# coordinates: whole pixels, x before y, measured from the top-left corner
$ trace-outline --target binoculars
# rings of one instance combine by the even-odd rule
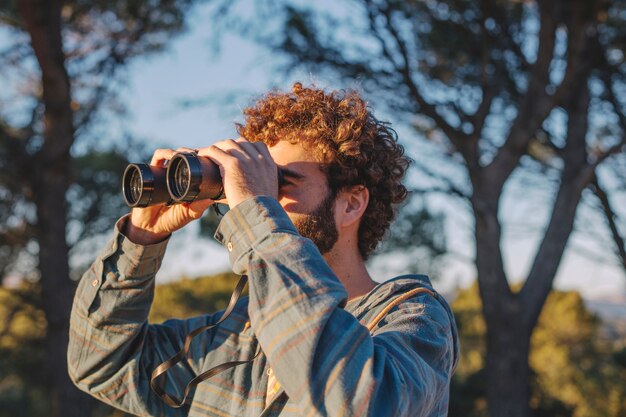
[[[143,163],[132,163],[127,166],[123,174],[122,185],[123,196],[126,203],[129,207],[144,207],[161,204],[172,204],[190,202],[203,199],[219,200],[225,198],[219,167],[207,157],[201,157],[193,152],[178,152],[170,159],[166,167],[153,166]],[[283,176],[279,167],[278,172],[278,181],[280,186]]]

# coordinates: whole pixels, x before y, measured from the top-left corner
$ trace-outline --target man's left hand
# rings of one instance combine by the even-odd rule
[[[230,139],[218,142],[208,147],[198,149],[198,155],[210,158],[215,163],[219,166],[228,205],[232,209],[242,201],[255,196],[264,195],[277,198],[278,192],[277,167],[266,145],[261,142],[250,142],[243,138],[234,140]]]

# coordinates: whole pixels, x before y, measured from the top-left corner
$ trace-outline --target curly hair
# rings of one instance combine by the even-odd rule
[[[251,141],[261,141],[271,146],[282,140],[303,144],[311,149],[319,160],[326,175],[331,192],[335,193],[351,186],[364,185],[369,191],[369,202],[360,223],[358,233],[360,255],[366,260],[384,236],[395,214],[394,207],[406,198],[407,190],[401,182],[411,160],[404,155],[404,148],[398,143],[397,134],[388,123],[377,120],[364,100],[353,90],[325,91],[314,86],[306,88],[296,81],[290,93],[273,90],[261,98],[252,106],[244,110],[245,124],[237,124],[237,133]]]

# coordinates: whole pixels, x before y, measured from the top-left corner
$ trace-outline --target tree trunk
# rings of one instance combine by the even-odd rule
[[[52,408],[49,415],[53,417],[77,417],[90,415],[92,400],[72,385],[67,373],[67,352],[70,310],[73,290],[73,284],[69,277],[68,246],[66,240],[67,206],[66,195],[71,179],[71,162],[70,149],[74,140],[73,115],[71,108],[70,82],[65,66],[61,29],[61,17],[62,1],[50,1],[24,0],[19,2],[19,11],[31,39],[31,43],[41,69],[44,110],[44,142],[33,162],[33,188],[37,210],[37,220],[36,235],[39,246],[39,267],[42,290],[43,306],[47,322],[47,330],[45,342],[47,357],[44,378],[52,393]]]
[[[488,409],[490,417],[528,417],[532,414],[529,406],[530,392],[529,382],[530,370],[528,360],[530,341],[530,333],[523,317],[519,296],[510,290],[504,267],[500,245],[501,229],[497,216],[499,204],[499,189],[490,182],[494,176],[485,177],[483,172],[473,172],[474,194],[472,198],[472,205],[476,221],[475,229],[476,247],[476,262],[483,313],[487,326],[486,372]]]
[[[70,381],[67,372],[67,353],[70,309],[74,285],[69,278],[68,249],[65,239],[66,215],[66,206],[65,195],[67,190],[66,179],[62,175],[66,168],[52,166],[42,168],[38,177],[39,185],[36,189],[36,198],[38,222],[37,233],[39,245],[39,268],[41,275],[43,306],[47,322],[47,329],[45,343],[47,368],[45,371],[46,385],[51,387],[52,399],[52,409],[48,415],[55,417],[70,417],[89,416],[92,402],[91,398],[77,389]]]
[[[528,361],[530,340],[530,334],[525,330],[520,318],[518,302],[517,300],[511,304],[511,308],[496,317],[490,317],[487,327],[486,377],[488,382],[487,387],[487,398],[490,417],[529,417],[532,413],[529,405],[530,395],[530,366]]]

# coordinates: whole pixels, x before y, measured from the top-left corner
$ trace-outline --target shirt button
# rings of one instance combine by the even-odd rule
[[[227,244],[227,247],[228,251],[232,252],[233,248],[233,246],[232,242],[229,241]]]
[[[98,279],[94,279],[91,284],[92,284],[93,287],[95,287],[99,284],[99,280]]]
[[[272,369],[270,368],[268,368],[266,372],[268,376],[272,375]]]

